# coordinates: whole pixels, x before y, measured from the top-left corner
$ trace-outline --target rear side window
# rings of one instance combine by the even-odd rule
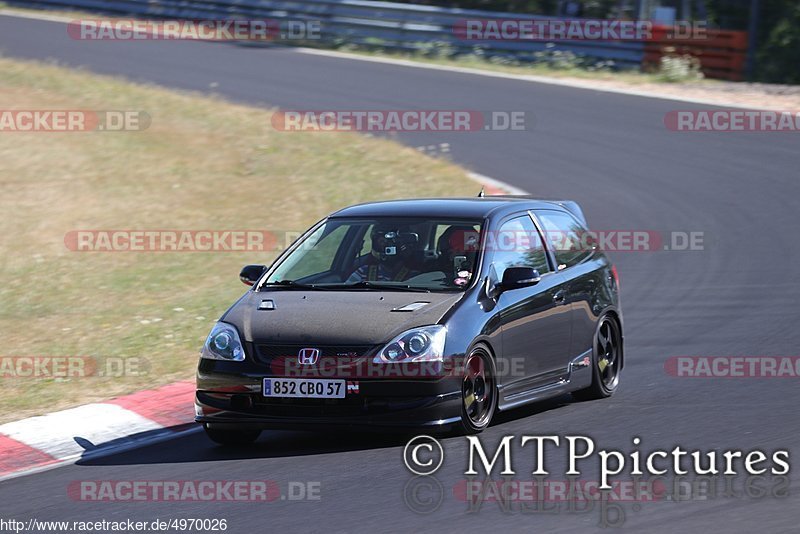
[[[559,270],[578,264],[593,254],[593,241],[589,232],[573,217],[565,212],[550,210],[537,210],[535,213],[543,228],[547,241],[554,253]]]
[[[497,231],[487,236],[486,245],[487,250],[493,251],[492,262],[498,279],[502,280],[505,269],[512,267],[531,267],[537,269],[541,275],[549,271],[547,261],[541,237],[528,214],[508,220],[503,223]]]

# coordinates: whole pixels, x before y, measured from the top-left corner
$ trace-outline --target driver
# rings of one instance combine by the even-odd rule
[[[474,227],[455,225],[445,230],[438,240],[439,266],[443,272],[452,276],[452,283],[459,286],[465,286],[472,277],[475,266],[475,262],[480,241],[480,234]]]
[[[420,273],[408,266],[408,259],[414,251],[413,240],[402,239],[401,235],[417,235],[408,233],[402,234],[396,226],[378,223],[371,228],[371,252],[358,260],[360,264],[347,280],[346,283],[354,283],[362,281],[403,281]]]

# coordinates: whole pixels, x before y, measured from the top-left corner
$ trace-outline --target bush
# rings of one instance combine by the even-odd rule
[[[613,60],[602,60],[589,56],[574,53],[570,51],[557,49],[553,43],[548,43],[546,50],[534,53],[532,58],[535,63],[543,63],[555,70],[565,70],[578,69],[592,71],[609,71],[615,69],[615,64]]]
[[[762,39],[757,55],[756,70],[756,80],[774,83],[781,83],[800,84],[800,5],[796,4]]]
[[[800,83],[800,15],[800,3],[796,0],[759,0],[759,20],[757,35],[756,68],[753,80],[774,83]],[[748,31],[749,27],[749,2],[742,0],[706,0],[710,25],[728,29]]]
[[[657,75],[662,81],[673,82],[689,81],[702,79],[703,75],[700,68],[701,67],[699,59],[691,55],[687,54],[679,55],[675,53],[675,48],[667,48],[664,54],[661,58]]]

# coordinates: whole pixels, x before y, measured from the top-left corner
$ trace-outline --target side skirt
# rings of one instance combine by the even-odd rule
[[[510,394],[505,394],[504,391],[507,387],[499,389],[499,399],[498,410],[508,410],[523,405],[583,389],[590,386],[592,382],[592,348],[571,360],[565,373],[561,374],[556,380],[542,385],[537,385],[522,391],[515,391]],[[517,390],[519,385],[513,384]]]

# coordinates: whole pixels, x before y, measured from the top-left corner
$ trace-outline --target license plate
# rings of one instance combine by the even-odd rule
[[[345,380],[319,379],[288,379],[266,378],[263,382],[263,396],[268,397],[313,398],[344,398],[346,394],[346,385]]]

